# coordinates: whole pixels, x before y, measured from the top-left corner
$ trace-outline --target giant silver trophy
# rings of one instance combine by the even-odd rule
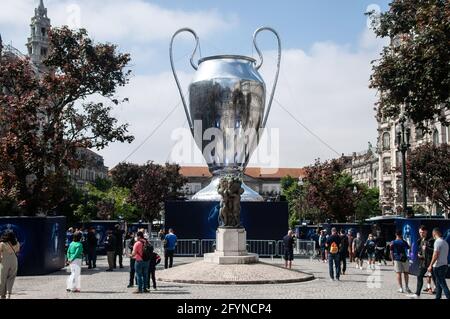
[[[202,201],[220,201],[221,197],[216,190],[222,175],[233,175],[241,177],[251,157],[259,142],[259,137],[266,125],[278,80],[281,60],[281,42],[278,33],[272,28],[265,27],[254,31],[253,42],[260,59],[258,64],[254,58],[236,55],[221,55],[202,58],[195,65],[194,58],[199,46],[199,38],[193,29],[186,28],[180,29],[173,35],[170,45],[170,60],[173,73],[183,103],[189,126],[198,146],[202,152],[213,178],[210,184],[193,196],[193,200]],[[191,66],[197,71],[189,88],[189,107],[188,107],[174,66],[173,55],[173,43],[176,36],[183,32],[189,32],[195,37],[196,46],[190,60]],[[260,32],[266,30],[274,33],[278,41],[278,58],[276,75],[268,106],[265,113],[266,86],[261,76],[258,72],[263,63],[263,57],[256,41],[257,36]],[[263,201],[262,197],[243,183],[244,192],[241,197],[241,201]]]

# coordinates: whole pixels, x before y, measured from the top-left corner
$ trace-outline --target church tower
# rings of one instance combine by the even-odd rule
[[[43,0],[40,0],[39,6],[35,9],[35,13],[34,17],[32,17],[30,26],[31,28],[31,37],[28,38],[27,49],[28,47],[28,54],[33,64],[38,68],[42,68],[42,62],[48,53],[49,47],[49,43],[48,34],[51,27],[50,20],[47,15],[47,10],[44,5]]]

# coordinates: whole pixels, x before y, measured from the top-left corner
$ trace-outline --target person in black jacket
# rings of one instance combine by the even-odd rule
[[[339,257],[341,265],[342,263],[341,271],[342,275],[345,275],[346,271],[346,259],[348,255],[349,245],[349,241],[344,229],[341,229],[340,234],[341,244],[339,248],[339,252],[340,256]]]
[[[115,252],[113,265],[115,269],[117,265],[116,263],[117,259],[117,255],[119,258],[119,264],[120,268],[123,268],[123,236],[124,232],[125,231],[121,230],[119,223],[115,225],[114,233],[113,233],[116,240],[115,243]]]
[[[385,266],[387,265],[386,258],[385,259],[386,248],[387,244],[386,241],[379,230],[378,229],[377,234],[375,241],[376,246],[375,249],[375,261],[379,263],[378,264],[380,267],[383,260]]]
[[[129,286],[128,284],[127,288],[132,288],[134,287],[135,279],[135,261],[134,257],[132,257],[131,253],[133,250],[134,245],[136,241],[135,234],[133,233],[129,233],[131,234],[127,235],[128,239],[130,239],[130,240],[127,247],[129,252],[130,262],[130,267]]]
[[[147,287],[150,287],[150,278],[151,278],[153,285],[154,290],[157,290],[155,273],[156,271],[156,266],[161,262],[161,258],[155,251],[154,253],[153,247],[151,247],[152,251],[151,256],[149,262],[149,275],[147,276],[148,280]]]
[[[109,269],[105,270],[108,271],[113,271],[114,265],[114,261],[116,249],[116,239],[111,230],[107,231],[107,236],[104,243],[107,254],[108,263]]]
[[[95,229],[94,227],[90,227],[88,232],[86,241],[87,243],[88,264],[88,269],[94,268],[94,269],[98,267],[96,267],[96,263],[97,255],[96,257],[97,242],[97,238],[95,233]]]
[[[434,250],[434,242],[433,238],[428,238],[428,232],[427,228],[423,224],[419,228],[419,234],[420,238],[416,242],[418,252],[419,268],[419,273],[417,277],[417,286],[416,293],[409,297],[415,298],[419,298],[420,296],[423,285],[423,280],[427,272],[431,262]],[[434,282],[434,275],[432,271],[432,276]]]

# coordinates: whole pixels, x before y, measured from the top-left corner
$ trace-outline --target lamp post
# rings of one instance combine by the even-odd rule
[[[399,119],[400,129],[397,133],[397,149],[401,152],[402,156],[402,189],[403,211],[404,217],[406,217],[407,211],[407,197],[406,174],[406,153],[410,147],[410,137],[411,133],[409,128],[406,128],[405,124],[407,120],[405,114],[402,114]]]
[[[356,197],[358,193],[358,190],[355,184],[353,188],[353,193],[355,196]],[[356,215],[356,209],[355,207],[354,219],[354,223],[356,223],[357,220]]]

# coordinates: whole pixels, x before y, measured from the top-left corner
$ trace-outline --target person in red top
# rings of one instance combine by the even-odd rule
[[[135,272],[137,279],[138,286],[138,290],[133,293],[139,293],[150,292],[147,285],[148,279],[149,261],[145,261],[143,258],[144,250],[144,246],[148,244],[144,236],[143,232],[139,231],[137,234],[137,240],[133,247],[132,256],[135,260]]]

